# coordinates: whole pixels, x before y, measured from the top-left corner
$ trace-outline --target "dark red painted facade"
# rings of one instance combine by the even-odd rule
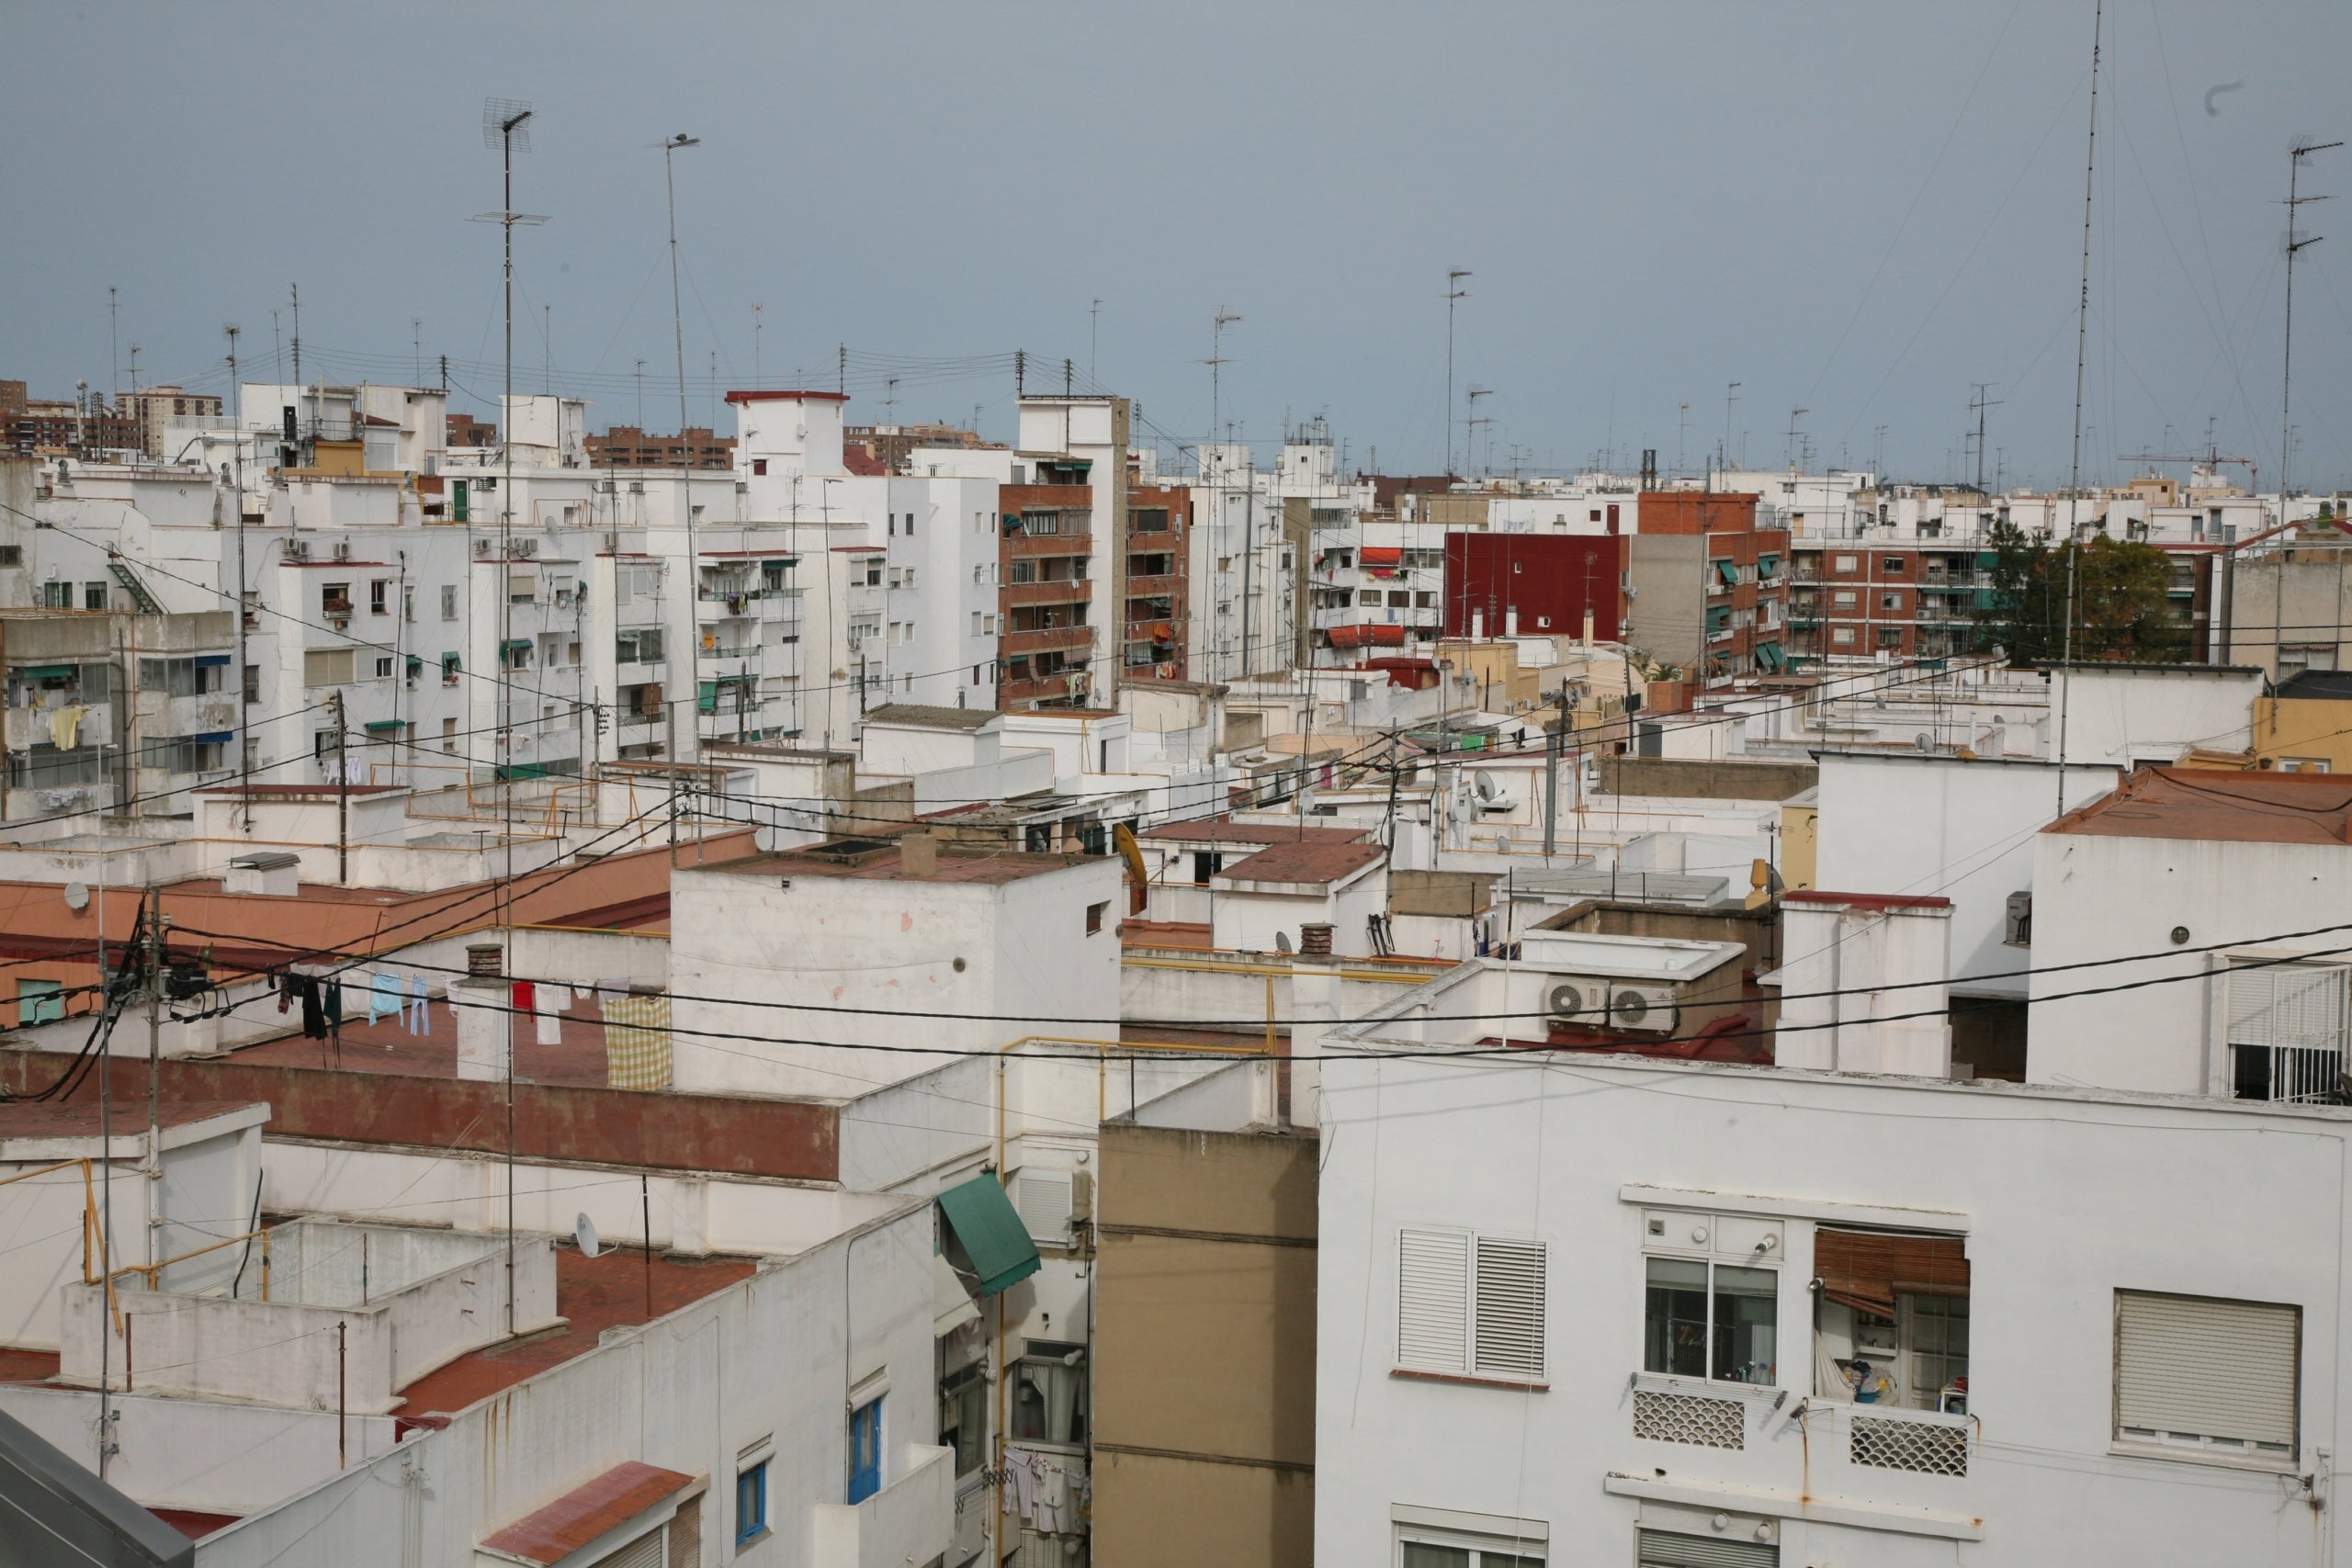
[[[1514,623],[1518,636],[1581,635],[1587,608],[1592,611],[1594,638],[1611,642],[1619,637],[1622,606],[1623,536],[1607,535],[1544,535],[1460,531],[1446,535],[1444,555],[1443,631],[1449,639],[1472,637],[1475,615],[1480,637],[1501,637]]]

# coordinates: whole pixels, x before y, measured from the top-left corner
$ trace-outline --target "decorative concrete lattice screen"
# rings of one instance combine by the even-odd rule
[[[1634,1436],[1649,1439],[1733,1450],[1744,1449],[1745,1406],[1742,1402],[1662,1392],[1636,1390],[1634,1396]]]
[[[1857,1415],[1851,1421],[1849,1458],[1857,1465],[1958,1477],[1967,1475],[1969,1436],[1966,1427]]]

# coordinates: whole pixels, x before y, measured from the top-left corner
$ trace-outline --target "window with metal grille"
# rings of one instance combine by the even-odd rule
[[[2332,1099],[2344,1066],[2351,969],[2340,964],[2238,964],[2228,974],[2228,1035],[2233,1094],[2250,1100],[2311,1101]]]
[[[1400,1232],[1397,1365],[1404,1370],[1464,1374],[1540,1383],[1545,1377],[1547,1247],[1544,1242],[1443,1231],[1408,1229]]]
[[[2301,1308],[2290,1305],[2118,1290],[2115,1294],[2114,1433],[2117,1442],[2293,1462],[2298,1445]]]

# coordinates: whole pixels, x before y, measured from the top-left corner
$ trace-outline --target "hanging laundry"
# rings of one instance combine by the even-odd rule
[[[51,710],[50,716],[51,741],[58,750],[74,750],[78,739],[78,728],[86,711],[83,705],[74,703]]]
[[[383,1017],[399,1014],[403,1011],[403,987],[400,976],[379,972],[370,977],[368,1004],[368,1021],[371,1026]]]
[[[607,1063],[607,1088],[654,1090],[671,1088],[673,1077],[670,996],[657,992],[628,995],[604,1002]]]
[[[283,1014],[288,1012],[296,994],[292,976],[289,973],[282,972],[276,976],[276,987],[278,1013]]]
[[[288,977],[301,1008],[302,1033],[306,1038],[323,1040],[327,1037],[326,1017],[321,984],[315,976],[297,976]]]
[[[421,973],[411,976],[409,1001],[404,1014],[410,1033],[419,1035],[430,1032],[430,1017],[429,1010],[431,993],[430,983],[425,976]]]
[[[535,1011],[536,1043],[545,1046],[560,1045],[561,1042],[561,1017],[553,1005],[556,997],[568,997],[568,988],[558,987],[539,987],[537,991],[540,1005]]]
[[[516,1012],[527,1012],[536,1011],[537,1002],[535,986],[533,982],[518,980],[512,983],[510,997],[510,1005]]]
[[[339,1039],[340,1025],[344,1015],[343,984],[339,978],[330,977],[321,982],[322,1008],[329,1026]]]

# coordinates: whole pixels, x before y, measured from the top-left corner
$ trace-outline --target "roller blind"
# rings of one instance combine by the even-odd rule
[[[345,684],[353,681],[353,650],[347,648],[306,650],[304,656],[304,682],[306,686]]]
[[[1407,1230],[1401,1232],[1397,1360],[1400,1367],[1457,1372],[1464,1371],[1468,1317],[1467,1281],[1470,1238],[1465,1233]]]
[[[1476,1239],[1476,1319],[1474,1340],[1474,1370],[1480,1373],[1540,1380],[1544,1376],[1546,1249],[1543,1243],[1481,1236]]]
[[[1776,1568],[1781,1560],[1776,1544],[1644,1529],[1640,1531],[1638,1559],[1641,1568]]]
[[[1068,1173],[1023,1172],[1015,1177],[1016,1206],[1026,1230],[1033,1239],[1066,1247],[1069,1240],[1069,1223],[1072,1212],[1072,1180]]]
[[[1815,1231],[1815,1271],[1827,1298],[1883,1315],[1894,1314],[1896,1292],[1966,1296],[1971,1277],[1962,1239],[1957,1236],[1853,1231],[1823,1226]]]
[[[2115,1417],[2118,1437],[2169,1441],[2189,1440],[2293,1452],[2297,1440],[2300,1309],[2292,1306],[2120,1291],[2116,1293]]]
[[[594,1568],[662,1568],[667,1560],[668,1530],[666,1526],[650,1531],[598,1561]]]
[[[2278,964],[2233,967],[2229,976],[2229,1044],[2322,1049],[2340,1049],[2346,1040],[2347,969],[2341,965]]]

